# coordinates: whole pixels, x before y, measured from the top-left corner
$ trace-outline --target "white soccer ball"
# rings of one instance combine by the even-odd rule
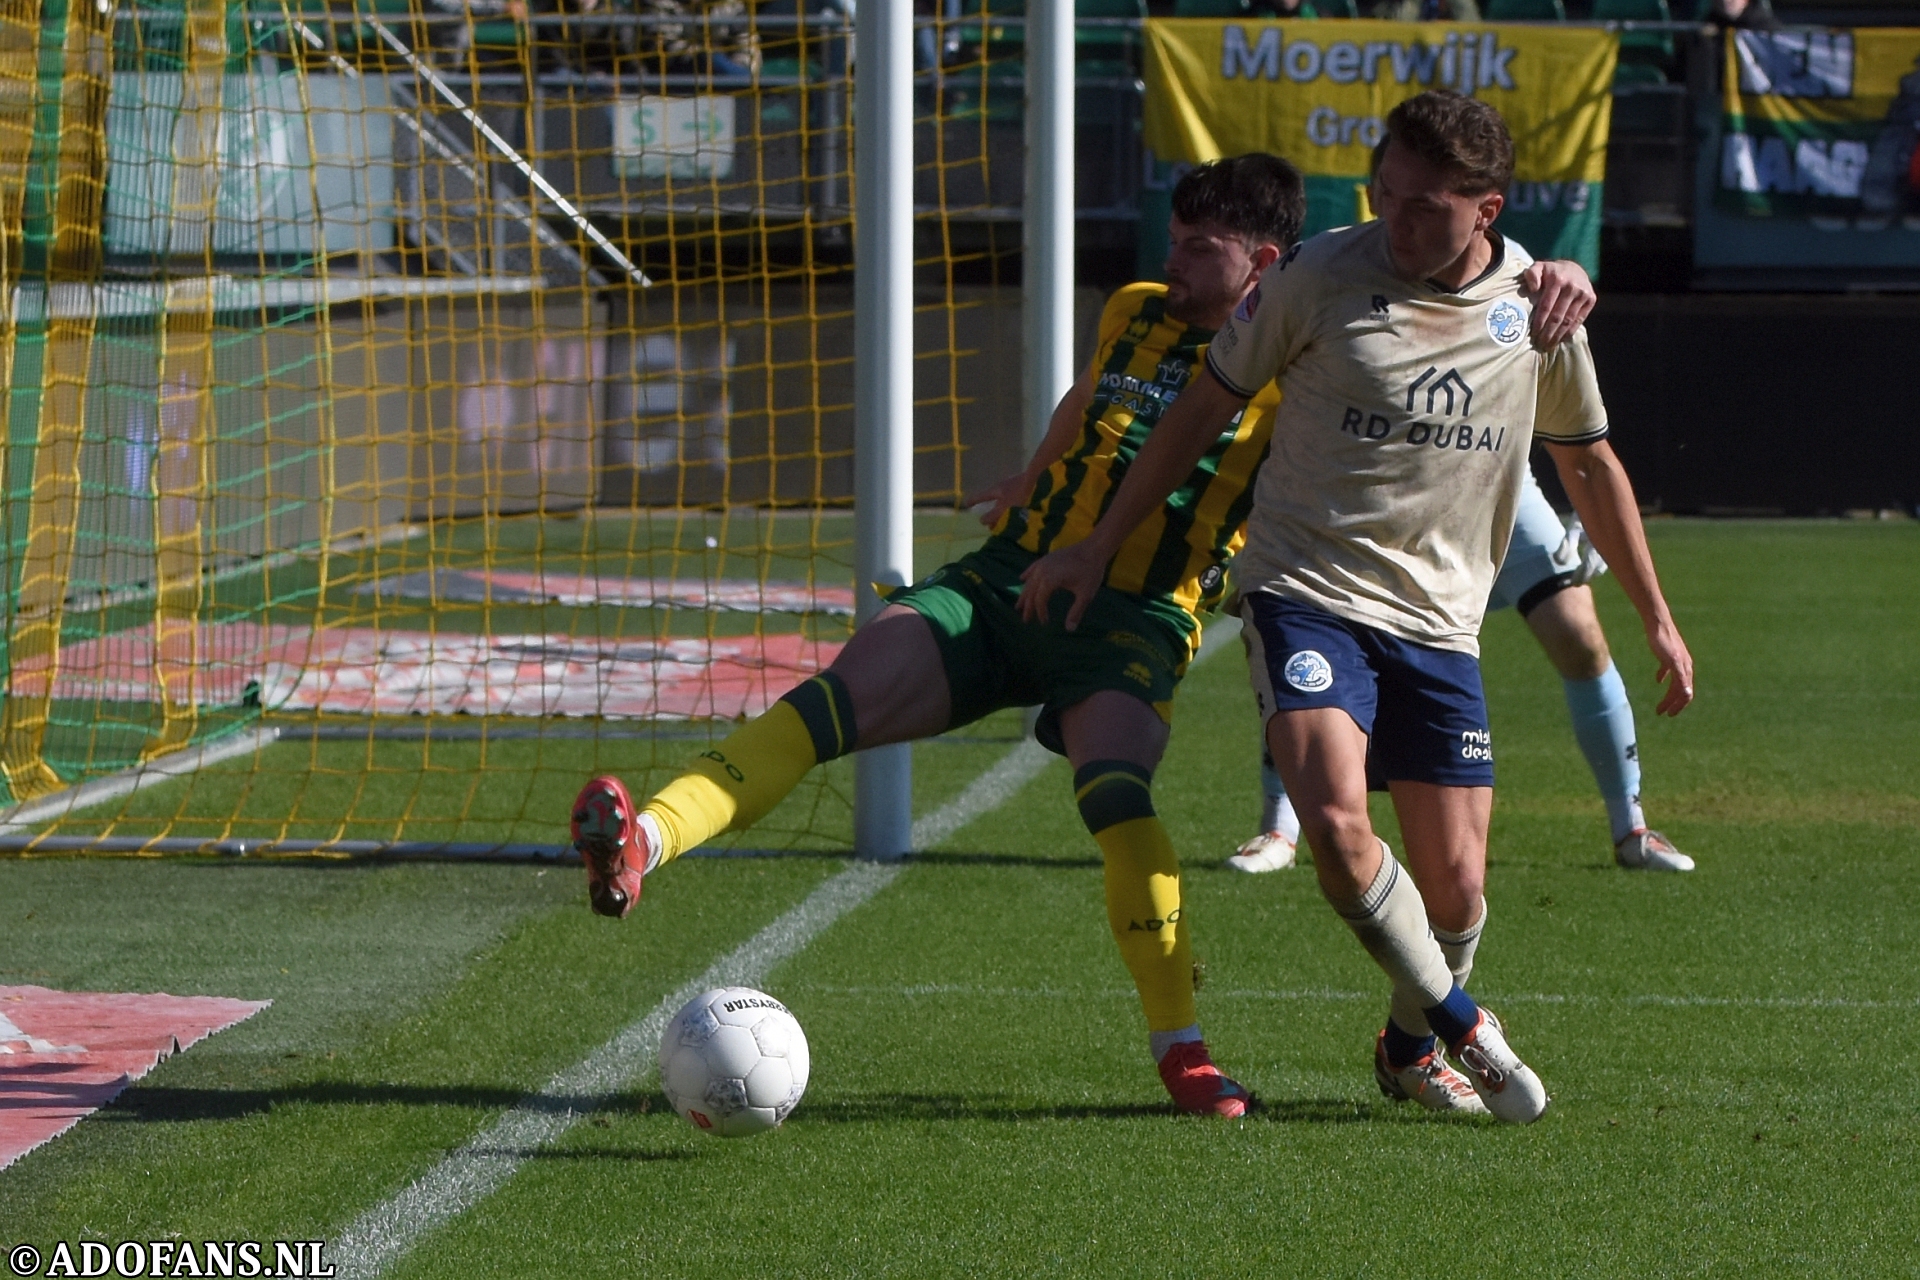
[[[658,1051],[662,1090],[680,1115],[705,1132],[724,1137],[747,1136],[777,1127],[795,1109],[807,1085],[810,1063],[808,1044],[799,1023],[784,1005],[764,992],[742,986],[705,991],[685,1005],[667,1026]]]

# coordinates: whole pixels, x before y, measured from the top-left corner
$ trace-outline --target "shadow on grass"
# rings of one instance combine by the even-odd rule
[[[620,1100],[609,1102],[590,1097],[533,1095],[525,1090],[500,1086],[317,1082],[270,1089],[232,1089],[153,1086],[132,1088],[99,1114],[100,1119],[122,1122],[164,1122],[241,1119],[291,1105],[453,1107],[495,1112],[517,1106],[545,1112],[586,1112],[619,1109]],[[664,1099],[655,1099],[664,1108]]]
[[[320,1082],[274,1089],[236,1089],[153,1087],[131,1089],[97,1115],[107,1122],[148,1123],[236,1120],[297,1104],[340,1107],[452,1107],[497,1113],[515,1107],[542,1112],[611,1118],[673,1113],[672,1105],[658,1091],[629,1091],[609,1097],[534,1095],[510,1088],[466,1085],[417,1085]],[[1019,1123],[1047,1120],[1122,1120],[1142,1118],[1179,1118],[1169,1102],[1045,1104],[978,1095],[890,1093],[844,1097],[804,1104],[800,1113],[807,1122],[824,1124],[992,1122]],[[1291,1124],[1339,1124],[1364,1123],[1397,1117],[1370,1105],[1339,1098],[1262,1098],[1257,1100],[1249,1120]],[[496,1154],[591,1159],[595,1151],[502,1150]],[[676,1155],[607,1151],[604,1157],[636,1160],[680,1158]]]
[[[1104,865],[1101,859],[1089,857],[1048,857],[1007,853],[975,852],[915,852],[908,857],[907,862],[942,865],[1023,866],[1053,869],[1099,869]]]
[[[1170,1103],[1094,1103],[1053,1105],[1020,1103],[1000,1098],[960,1095],[878,1094],[835,1099],[818,1103],[803,1103],[795,1118],[810,1123],[943,1122],[1028,1122],[1044,1120],[1120,1120],[1142,1118],[1175,1119],[1181,1116]],[[1345,1124],[1375,1120],[1375,1108],[1343,1098],[1260,1100],[1248,1119],[1280,1123]]]
[[[694,1152],[679,1150],[658,1151],[617,1149],[601,1147],[571,1149],[486,1147],[474,1149],[476,1154],[488,1156],[502,1156],[520,1160],[572,1161],[593,1161],[600,1160],[642,1163],[691,1160],[698,1158]]]

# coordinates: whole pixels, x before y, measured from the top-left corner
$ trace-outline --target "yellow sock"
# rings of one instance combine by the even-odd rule
[[[1152,808],[1149,771],[1127,762],[1095,761],[1075,773],[1076,797],[1083,818],[1103,852],[1108,920],[1124,961],[1135,981],[1150,1032],[1175,1031],[1197,1023],[1191,945],[1182,915],[1178,856]]]
[[[691,762],[688,769],[648,800],[641,810],[652,816],[662,835],[661,862],[668,861],[726,831],[747,828],[771,811],[816,764],[846,754],[854,746],[855,730],[850,699],[838,678],[828,671],[791,691],[767,711]]]

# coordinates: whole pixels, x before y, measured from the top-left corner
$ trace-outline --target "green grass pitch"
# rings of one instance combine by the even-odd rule
[[[1913,962],[1920,891],[1920,653],[1914,627],[1915,524],[1656,522],[1650,531],[1668,591],[1699,663],[1699,703],[1676,721],[1655,721],[1651,662],[1617,587],[1602,585],[1603,612],[1639,713],[1649,815],[1701,864],[1694,876],[1630,875],[1611,867],[1602,809],[1569,734],[1557,680],[1515,617],[1489,620],[1485,664],[1499,764],[1487,935],[1473,983],[1550,1086],[1554,1107],[1532,1128],[1438,1121],[1377,1095],[1368,1060],[1386,1000],[1383,981],[1301,871],[1243,878],[1219,866],[1256,817],[1255,718],[1234,648],[1197,669],[1184,688],[1157,799],[1185,859],[1205,1024],[1220,1062],[1263,1095],[1267,1111],[1233,1124],[1173,1116],[1147,1059],[1137,1007],[1104,925],[1096,847],[1079,826],[1057,761],[1006,806],[965,827],[767,978],[808,1030],[816,1063],[808,1098],[781,1132],[731,1144],[692,1131],[649,1088],[629,1093],[527,1160],[500,1192],[423,1239],[390,1275],[900,1276],[1913,1275],[1920,1262],[1920,1217],[1911,1188],[1920,1117],[1920,971]],[[0,1241],[330,1238],[846,865],[826,852],[779,858],[685,860],[653,879],[636,917],[619,924],[590,916],[577,870],[514,866],[108,859],[0,861],[0,982],[273,999],[272,1009],[164,1064],[115,1104],[0,1175]],[[1005,715],[915,752],[918,812],[955,795],[1013,744],[1018,720]],[[553,841],[580,760],[551,755]],[[446,769],[453,805],[472,779]]]

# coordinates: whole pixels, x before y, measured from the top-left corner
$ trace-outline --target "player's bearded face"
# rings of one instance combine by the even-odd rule
[[[1501,193],[1468,194],[1452,190],[1449,172],[1390,142],[1372,181],[1370,201],[1386,226],[1395,269],[1403,278],[1419,280],[1439,274],[1466,255],[1476,239],[1490,227],[1504,202]]]
[[[1164,267],[1169,313],[1183,322],[1219,327],[1255,278],[1254,248],[1242,236],[1214,223],[1187,224],[1175,216],[1169,223],[1171,245]]]

